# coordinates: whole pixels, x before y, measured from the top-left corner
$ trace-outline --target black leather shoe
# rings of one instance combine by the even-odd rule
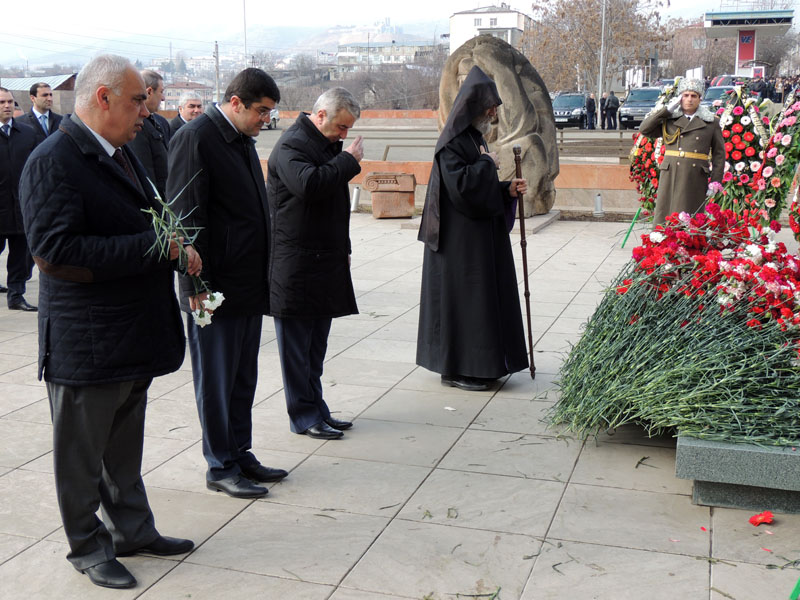
[[[464,376],[446,376],[442,375],[441,378],[442,385],[445,385],[458,388],[467,391],[486,391],[490,389],[492,384],[492,380],[488,380]]]
[[[267,488],[256,485],[245,477],[236,475],[236,476],[214,481],[207,481],[207,488],[213,490],[220,491],[225,493],[232,497],[239,498],[256,498],[266,496],[268,492]]]
[[[116,552],[116,556],[130,556],[136,554],[152,554],[162,556],[168,556],[187,553],[194,548],[194,544],[191,540],[164,536],[159,536],[156,540],[137,549],[123,552]]]
[[[8,288],[4,286],[0,285],[0,294],[9,292],[8,291]]]
[[[285,478],[288,474],[288,472],[282,469],[271,468],[258,464],[253,466],[243,467],[241,470],[243,475],[248,479],[259,482],[278,482]]]
[[[137,582],[131,573],[118,560],[112,560],[80,570],[80,572],[86,574],[94,585],[104,587],[121,589],[134,587]]]
[[[8,305],[9,310],[19,310],[27,312],[37,312],[38,308],[35,306],[29,304],[24,298],[20,300]]]
[[[353,426],[352,422],[341,420],[336,419],[332,417],[327,418],[323,421],[332,428],[342,431],[349,429]]]
[[[343,437],[343,433],[341,430],[331,427],[324,421],[309,428],[302,433],[310,437],[320,439],[337,439]]]

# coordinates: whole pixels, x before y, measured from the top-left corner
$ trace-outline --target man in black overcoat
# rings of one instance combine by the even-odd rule
[[[96,585],[115,588],[134,587],[137,581],[116,557],[140,553],[167,555],[185,554],[193,548],[191,540],[162,537],[156,528],[141,475],[147,391],[154,377],[176,371],[183,362],[185,341],[171,274],[179,253],[178,241],[170,242],[169,259],[148,252],[156,240],[150,217],[141,209],[158,208],[139,161],[123,146],[137,134],[147,113],[144,81],[129,61],[122,57],[105,54],[89,61],[77,76],[75,113],[34,150],[23,171],[20,192],[25,229],[33,256],[40,271],[39,320],[39,377],[46,381],[53,425],[55,485],[69,551],[67,559]],[[202,265],[194,250],[188,246],[190,272],[198,273]],[[102,508],[103,521],[95,515]]]
[[[19,117],[20,121],[30,126],[35,133],[37,145],[43,141],[51,134],[58,130],[62,116],[56,113],[51,110],[53,102],[53,93],[51,87],[45,83],[40,82],[32,85],[29,91],[32,104],[31,110]]]
[[[14,100],[10,91],[0,87],[0,253],[8,244],[7,273],[7,288],[0,286],[0,292],[7,292],[8,309],[32,312],[38,310],[24,299],[27,280],[31,277],[33,263],[25,237],[19,201],[19,183],[23,168],[28,157],[37,145],[34,129],[12,117],[14,108]]]
[[[203,113],[203,104],[202,100],[197,93],[190,91],[186,91],[181,96],[178,107],[178,114],[169,122],[170,132],[170,136],[174,136],[178,129],[187,123],[199,116]]]
[[[475,65],[463,82],[436,146],[419,235],[419,240],[425,242],[416,363],[441,375],[442,384],[472,391],[488,390],[497,378],[526,368],[528,364],[514,262],[509,235],[518,193],[525,193],[527,185],[523,178],[501,183],[497,175],[498,164],[496,154],[489,151],[483,136],[488,133],[501,101],[494,82]]]
[[[268,196],[272,226],[272,245],[270,259],[270,309],[274,318],[291,431],[316,438],[335,439],[352,426],[351,422],[333,418],[323,396],[321,377],[332,318],[358,313],[350,272],[349,205],[348,182],[359,173],[364,150],[360,135],[343,151],[343,141],[360,114],[360,106],[345,88],[334,88],[322,94],[314,104],[311,114],[301,113],[294,124],[284,132],[270,156],[268,164]]]
[[[197,406],[203,434],[203,451],[208,467],[206,475],[207,487],[240,498],[260,497],[268,493],[267,487],[255,484],[279,481],[287,475],[287,471],[262,466],[252,452],[252,410],[258,375],[258,357],[263,316],[269,311],[267,271],[269,243],[269,214],[263,173],[255,147],[255,139],[271,110],[281,98],[273,79],[260,69],[248,68],[236,75],[227,88],[222,103],[211,107],[202,115],[180,128],[170,146],[168,193],[179,212],[188,215],[187,224],[200,228],[196,240],[196,246],[204,261],[203,277],[213,291],[223,293],[225,300],[214,312],[212,323],[202,328],[188,314],[187,329]],[[195,288],[193,280],[184,276],[180,280],[182,308],[187,312],[197,310],[209,294]]]
[[[148,96],[145,104],[150,114],[144,119],[142,131],[129,143],[129,147],[145,168],[148,177],[156,187],[163,200],[166,196],[166,192],[168,165],[168,152],[170,137],[170,129],[169,122],[157,112],[164,97],[164,91],[163,78],[157,72],[150,70],[145,70],[140,72],[144,80]]]

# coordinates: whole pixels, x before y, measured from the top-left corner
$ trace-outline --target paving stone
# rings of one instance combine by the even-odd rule
[[[549,538],[695,556],[707,555],[710,541],[710,524],[709,509],[691,505],[686,496],[593,486],[570,483],[548,534]]]
[[[459,394],[444,394],[414,390],[394,389],[389,391],[361,414],[361,418],[437,425],[442,426],[464,428],[472,422],[487,403],[487,397],[463,391]]]
[[[763,524],[757,527],[749,523],[749,519],[756,511],[732,509],[714,508],[712,516],[713,557],[726,560],[755,563],[763,565],[770,564],[784,565],[800,558],[800,515],[775,514],[773,524]],[[759,512],[771,508],[765,505]],[[800,570],[795,570],[796,575],[800,578]]]
[[[468,595],[492,593],[499,588],[510,598],[519,598],[531,566],[531,557],[539,552],[542,542],[528,536],[474,530],[429,523],[421,523],[396,520],[390,524],[341,584],[346,587],[379,593],[386,593],[415,598],[425,597],[435,600],[454,598],[457,594]]]
[[[761,565],[725,561],[712,563],[710,600],[730,600],[730,598],[752,600],[772,600],[789,598],[792,591],[800,576],[800,570],[795,568],[779,569],[767,569]]]
[[[340,511],[386,517],[394,516],[429,474],[431,468],[397,464],[388,469],[386,463],[324,456],[310,456],[294,469],[288,478],[273,487],[269,498],[270,502],[303,506],[328,511]]]
[[[561,498],[566,484],[539,480],[437,469],[424,482],[399,514],[400,518],[451,526],[539,536],[545,535]]]
[[[229,570],[189,564],[181,564],[167,574],[153,585],[140,597],[144,600],[174,600],[180,598],[190,598],[194,600],[218,600],[224,598],[296,598],[306,600],[323,600],[329,597],[333,588],[329,586],[311,584],[285,578],[265,576],[250,573],[236,572],[234,577]]]
[[[571,542],[543,544],[541,554],[537,557],[533,571],[520,600],[561,600],[567,598],[591,598],[595,600],[639,600],[646,598],[657,600],[677,598],[684,600],[707,600],[709,596],[708,587],[708,563],[693,557],[664,553]]]
[[[544,479],[563,482],[567,480],[572,471],[582,443],[573,440],[524,434],[474,430],[469,429],[438,466],[442,468],[537,479]]]
[[[314,508],[296,507],[256,501],[186,559],[187,563],[230,569],[245,572],[287,578],[318,584],[336,584],[348,573],[387,524],[389,519],[373,516],[324,512]]]

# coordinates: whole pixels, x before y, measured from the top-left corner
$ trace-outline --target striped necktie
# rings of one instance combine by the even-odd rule
[[[40,115],[39,119],[42,127],[46,136],[49,135],[48,119],[47,115]]]

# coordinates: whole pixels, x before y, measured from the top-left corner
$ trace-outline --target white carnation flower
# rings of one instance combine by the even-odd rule
[[[208,296],[203,302],[204,308],[211,311],[215,310],[223,303],[224,299],[224,295],[220,292],[209,292]]]
[[[202,309],[198,309],[192,312],[195,324],[199,327],[204,327],[212,322],[211,321],[212,315],[206,311]]]
[[[656,244],[660,243],[666,239],[666,236],[662,233],[657,231],[653,231],[649,234],[649,238],[652,243],[656,243]]]

